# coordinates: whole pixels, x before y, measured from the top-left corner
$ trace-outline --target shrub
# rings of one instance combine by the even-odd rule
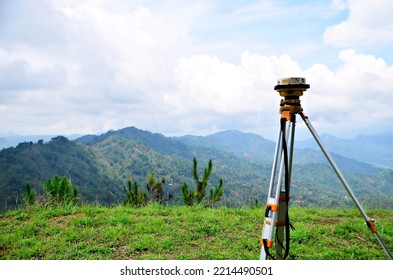
[[[169,193],[168,197],[164,199],[164,191],[163,187],[166,181],[164,177],[160,180],[156,180],[155,175],[156,174],[152,173],[148,176],[147,180],[147,184],[146,186],[150,197],[150,201],[155,202],[159,202],[157,203],[161,204],[165,201],[169,201],[172,197],[173,199],[173,194]]]
[[[78,191],[77,187],[73,186],[70,180],[65,176],[61,176],[55,175],[53,178],[45,182],[44,186],[44,190],[50,204],[61,204],[63,205],[71,203],[72,204],[77,202],[78,198]]]
[[[139,190],[138,184],[135,180],[132,184],[131,175],[129,175],[127,186],[128,187],[124,186],[123,189],[126,195],[126,197],[124,200],[124,205],[129,205],[135,207],[141,207],[147,205],[148,201],[148,197],[146,193],[141,190]]]
[[[35,192],[31,190],[30,185],[30,183],[26,182],[25,185],[26,191],[23,195],[23,197],[25,204],[32,205],[36,202],[37,198],[37,196]]]

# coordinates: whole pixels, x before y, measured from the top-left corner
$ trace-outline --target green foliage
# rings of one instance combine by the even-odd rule
[[[159,202],[157,203],[161,204],[165,201],[169,201],[172,197],[173,199],[173,194],[169,193],[168,197],[164,199],[164,191],[163,187],[166,181],[164,177],[160,180],[156,180],[155,175],[156,174],[152,173],[148,176],[147,181],[147,186],[146,186],[150,197],[150,201],[155,202]]]
[[[32,190],[37,190],[37,195],[41,198],[42,191],[40,187],[44,184],[43,179],[51,178],[56,174],[66,174],[78,188],[80,196],[87,202],[109,205],[122,202],[124,197],[123,187],[127,181],[128,173],[132,170],[133,178],[138,182],[145,182],[147,174],[155,173],[156,180],[165,177],[164,194],[173,193],[173,204],[182,204],[192,199],[191,204],[198,203],[197,198],[193,196],[195,188],[193,174],[191,176],[193,156],[200,162],[214,161],[214,170],[210,176],[210,181],[204,192],[202,186],[198,197],[205,196],[204,205],[208,205],[211,198],[210,182],[216,187],[220,177],[225,178],[225,191],[217,204],[233,207],[241,207],[255,204],[255,198],[261,203],[265,202],[269,184],[274,147],[274,142],[255,136],[237,132],[218,134],[214,136],[196,137],[188,141],[182,137],[166,137],[133,128],[112,131],[96,137],[92,136],[85,138],[87,145],[77,141],[71,141],[63,137],[56,137],[47,142],[39,141],[39,143],[25,142],[14,148],[0,150],[0,213],[8,209],[13,209],[25,202],[23,195],[26,191],[24,183],[29,182]],[[298,206],[335,208],[352,207],[353,203],[330,167],[321,161],[324,157],[302,150],[295,151],[294,163],[291,182],[291,205]],[[360,202],[366,207],[393,209],[393,175],[390,169],[378,171],[371,170],[369,166],[351,161],[344,161],[338,157],[336,161]],[[199,180],[203,181],[203,169],[198,174]],[[146,190],[142,183],[139,188]]]
[[[129,205],[133,207],[141,207],[147,205],[148,201],[148,195],[143,191],[139,189],[137,181],[132,182],[130,174],[128,180],[127,185],[127,189],[124,185],[123,189],[126,195],[126,197],[124,200],[124,205]]]
[[[223,193],[223,179],[221,178],[220,177],[219,184],[216,189],[210,189],[210,205],[212,205],[221,200]]]
[[[190,191],[187,184],[185,182],[181,187],[183,198],[183,202],[187,205],[191,206],[194,205],[194,198],[197,204],[207,206],[211,206],[217,202],[221,200],[223,193],[223,180],[221,177],[219,180],[219,185],[214,189],[210,189],[210,197],[206,199],[206,192],[210,176],[211,176],[212,172],[213,165],[212,160],[209,160],[208,167],[204,169],[203,177],[201,179],[198,173],[198,163],[195,157],[193,160],[193,168],[192,172],[194,180],[196,184],[196,188],[194,192]]]
[[[72,185],[71,181],[65,176],[60,176],[56,175],[51,179],[47,180],[44,185],[44,190],[46,194],[49,204],[57,204],[61,205],[70,204],[75,204],[78,199],[78,188]]]
[[[188,187],[189,186],[185,183],[183,183],[183,185],[181,187],[183,197],[183,201],[186,205],[191,206],[195,205],[194,204],[194,192],[189,190]]]
[[[37,194],[33,191],[31,190],[30,183],[26,182],[25,185],[26,191],[23,195],[23,197],[25,204],[29,205],[33,205],[36,202],[37,198]]]
[[[56,174],[67,174],[67,177],[72,178],[72,184],[78,187],[79,195],[83,197],[84,201],[93,202],[98,201],[104,204],[108,204],[115,201],[114,197],[122,195],[122,189],[118,187],[121,183],[121,180],[114,180],[108,177],[104,168],[90,147],[61,137],[55,137],[51,141],[44,143],[32,143],[17,145],[19,147],[3,149],[0,153],[0,212],[11,208],[15,208],[24,202],[23,194],[26,190],[24,183],[29,181],[31,190],[37,190],[37,195],[40,199],[43,192],[43,186],[46,180],[51,178]]]
[[[196,187],[195,196],[197,203],[201,203],[205,200],[206,194],[206,189],[210,175],[211,175],[213,164],[212,165],[212,160],[209,160],[208,165],[208,167],[204,169],[204,171],[202,179],[199,178],[197,167],[197,161],[195,157],[193,160],[193,176],[196,183]]]

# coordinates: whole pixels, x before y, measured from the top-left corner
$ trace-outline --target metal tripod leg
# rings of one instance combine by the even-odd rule
[[[277,166],[279,162],[279,160],[282,156],[281,144],[282,138],[282,133],[281,128],[278,134],[273,162],[270,183],[268,193],[264,222],[261,239],[261,250],[260,259],[264,260],[268,259],[268,248],[271,248],[273,242],[272,240],[278,207],[276,201],[277,194],[274,191],[274,186]],[[279,173],[281,173],[281,164]],[[270,207],[270,211],[268,211],[268,207]],[[279,178],[281,177],[279,174]]]
[[[280,129],[277,140],[276,145],[270,182],[266,207],[264,224],[262,232],[261,243],[261,252],[260,259],[268,259],[270,252],[268,251],[273,245],[273,236],[277,220],[280,222],[286,220],[286,215],[287,205],[286,201],[282,199],[286,194],[285,186],[283,187],[284,162],[283,157],[284,157],[282,145],[287,141],[289,135],[291,135],[290,144],[291,142],[290,155],[287,162],[290,164],[288,177],[290,174],[293,150],[292,146],[294,138],[294,120],[291,125],[286,123],[284,129]],[[279,230],[277,233],[277,241],[279,245],[276,248],[276,259],[282,259],[282,248],[284,232]],[[280,165],[277,182],[275,179],[278,165]]]
[[[290,234],[286,230],[287,223],[288,223],[287,219],[290,219],[287,215],[288,211],[288,206],[290,190],[291,175],[292,169],[292,163],[295,134],[295,115],[292,115],[293,119],[289,122],[288,129],[288,134],[290,137],[287,145],[289,149],[288,154],[288,189],[286,190],[284,184],[281,184],[281,189],[279,197],[279,205],[278,218],[275,225],[276,227],[276,259],[281,259],[285,258],[282,252],[285,247],[289,251],[289,244],[284,244],[284,234]],[[288,201],[285,200],[288,196]]]
[[[376,227],[373,220],[368,216],[345,179],[341,172],[338,168],[331,156],[322,143],[322,142],[315,130],[306,116],[301,112],[300,115],[316,141],[327,159],[348,193],[366,221],[366,223],[370,229],[375,235],[378,241],[385,252],[389,258],[389,259],[393,260],[393,256],[392,255],[383,241],[379,235]]]

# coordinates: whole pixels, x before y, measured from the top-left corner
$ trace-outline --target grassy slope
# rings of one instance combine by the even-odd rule
[[[121,206],[110,208],[88,205],[80,207],[50,208],[31,207],[7,212],[0,216],[0,259],[66,259],[70,260],[89,259],[99,260],[106,259],[258,259],[260,250],[259,241],[263,220],[263,209],[229,209],[225,208],[207,209],[196,207],[164,207],[157,205],[136,209]],[[296,229],[291,234],[291,251],[289,259],[387,259],[374,236],[368,229],[357,210],[353,209],[333,210],[302,208],[290,208],[291,219]],[[378,221],[378,228],[381,236],[393,252],[393,210],[371,210],[368,214]]]

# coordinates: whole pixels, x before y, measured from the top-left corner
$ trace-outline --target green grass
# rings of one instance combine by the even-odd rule
[[[259,241],[263,223],[264,209],[241,209],[189,207],[182,206],[168,207],[153,204],[146,207],[137,209],[120,206],[110,208],[92,205],[58,208],[28,207],[0,214],[0,259],[25,260],[35,259],[98,260],[115,259],[172,260],[191,260],[206,259],[210,260],[231,259],[251,260],[259,258],[260,248]],[[291,246],[289,259],[313,260],[322,259],[387,259],[375,237],[368,229],[358,211],[354,209],[333,210],[304,208],[290,208],[290,216],[295,229],[291,233]],[[380,235],[393,252],[393,210],[372,210],[367,214],[376,219]]]

